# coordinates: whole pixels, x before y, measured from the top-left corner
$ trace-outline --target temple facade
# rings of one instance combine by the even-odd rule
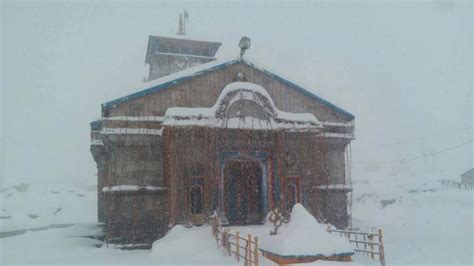
[[[167,48],[150,55],[150,43],[147,54],[148,62],[157,65],[149,69],[152,82],[145,83],[145,88],[136,93],[102,104],[102,118],[91,123],[91,151],[98,168],[98,221],[105,223],[106,239],[111,242],[148,245],[165,234],[174,224],[202,225],[211,214],[217,214],[225,224],[234,225],[261,224],[269,211],[276,208],[288,213],[296,202],[300,203],[320,221],[328,222],[340,228],[346,227],[349,223],[348,194],[351,190],[348,173],[348,146],[354,138],[354,116],[340,108],[290,81],[244,59],[221,61],[211,60],[187,67],[180,71],[171,71],[159,79],[151,72],[160,67],[160,57],[167,51],[178,51],[171,43],[180,43],[181,39],[166,42]],[[213,57],[215,50],[206,55]]]

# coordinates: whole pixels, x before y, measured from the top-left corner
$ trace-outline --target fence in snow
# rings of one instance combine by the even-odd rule
[[[346,237],[349,241],[354,247],[355,252],[366,256],[372,259],[378,259],[382,266],[385,266],[385,258],[382,229],[378,229],[377,232],[362,232],[357,229],[352,228],[344,230],[338,230],[332,229],[328,225],[328,232],[338,234],[342,237]]]
[[[211,218],[212,234],[216,241],[219,247],[223,249],[226,255],[230,256],[234,256],[237,261],[243,260],[245,266],[258,266],[259,262],[258,241],[258,237],[253,237],[250,234],[246,237],[242,237],[238,231],[234,234],[230,233],[230,229],[222,229],[219,222],[218,218],[215,216]]]
[[[441,182],[443,186],[456,188],[461,189],[472,190],[474,187],[474,185],[472,184],[463,183],[450,180],[444,179],[442,179]]]

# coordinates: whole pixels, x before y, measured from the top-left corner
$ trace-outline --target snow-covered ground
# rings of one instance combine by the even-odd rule
[[[210,235],[210,227],[205,227],[187,229],[181,226],[175,227],[166,238],[167,241],[156,241],[152,251],[146,250],[138,250],[128,251],[109,247],[95,248],[101,242],[82,236],[95,235],[100,232],[94,224],[80,224],[66,228],[49,230],[38,232],[28,232],[18,236],[1,239],[1,265],[17,264],[68,265],[110,265],[114,264],[127,265],[207,265],[218,264],[239,265],[232,259],[225,256],[217,248]]]
[[[274,230],[274,225],[267,221],[264,225],[242,226],[236,226],[230,227],[231,233],[240,232],[241,236],[252,235],[258,237],[260,243],[259,248],[272,253],[287,256],[300,256],[304,255],[311,256],[315,256],[319,255],[328,256],[354,253],[349,241],[336,235],[330,234],[327,230],[327,225],[318,223],[316,219],[300,204],[296,204],[292,209],[291,218],[288,223],[283,223],[278,229],[278,234],[270,236],[270,232]]]
[[[19,230],[47,226],[54,224],[85,223],[94,223],[97,219],[97,190],[95,185],[85,186],[76,186],[52,184],[47,185],[21,183],[15,186],[0,189],[0,232]]]
[[[434,265],[474,265],[474,233],[473,212],[474,190],[465,190],[443,187],[439,181],[430,177],[422,178],[413,178],[413,176],[399,175],[385,175],[378,178],[362,179],[354,184],[353,210],[354,222],[354,227],[374,226],[382,228],[384,232],[386,259],[389,264],[400,265],[418,265],[423,264]]]
[[[176,227],[164,238],[154,243],[152,250],[122,250],[109,247],[95,248],[101,242],[84,236],[98,235],[100,231],[95,224],[96,216],[96,192],[92,187],[62,186],[58,185],[44,186],[31,184],[3,189],[0,193],[1,217],[11,217],[0,219],[2,232],[47,226],[53,224],[76,224],[65,228],[51,228],[40,231],[29,231],[23,234],[0,239],[0,265],[25,264],[76,264],[99,265],[107,264],[136,265],[180,265],[241,265],[229,257],[224,256],[211,237],[210,228],[206,226],[190,228]],[[434,178],[414,178],[407,176],[379,175],[380,177],[356,179],[354,186],[353,208],[354,226],[375,226],[384,229],[385,248],[387,265],[473,265],[474,248],[473,209],[474,191],[445,188]],[[348,265],[347,263],[325,262],[315,262],[310,265]],[[368,260],[360,256],[355,256],[355,264],[366,264]],[[270,261],[262,260],[262,265],[271,265]]]

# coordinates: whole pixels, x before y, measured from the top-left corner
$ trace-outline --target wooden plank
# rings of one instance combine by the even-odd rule
[[[368,244],[364,243],[364,252],[367,248],[367,245]],[[366,235],[363,235],[363,238],[365,242],[366,240]],[[367,254],[366,252],[365,254]]]
[[[385,258],[383,242],[383,233],[381,229],[378,230],[379,238],[379,244],[380,242],[379,249],[379,259],[382,265],[383,266],[385,266]]]
[[[369,235],[378,237],[379,235],[375,233],[376,234],[372,233],[358,232],[351,231],[341,230],[330,230],[330,232],[331,232],[348,233],[362,235]]]
[[[381,245],[380,243],[368,241],[356,240],[349,240],[349,242],[354,243],[362,243],[372,245]]]
[[[357,237],[359,235],[355,234],[355,239],[354,243],[356,243],[356,248],[359,248],[359,243],[361,242],[357,241],[358,240]]]
[[[368,246],[370,246],[371,252],[371,258],[374,259],[374,252],[373,254],[374,250],[374,245],[372,243]]]
[[[358,249],[353,249],[357,252],[359,252],[373,254],[379,254],[379,252],[366,250]]]
[[[240,258],[239,254],[240,250],[239,242],[240,238],[239,235],[239,231],[237,231],[236,234],[236,242],[237,240],[236,249],[237,256],[237,260],[238,262]]]
[[[256,266],[258,266],[258,237],[254,237],[255,246],[253,247],[255,248],[254,251],[255,249],[254,254],[254,261]]]
[[[246,255],[248,252],[248,261],[247,259],[248,263],[247,261],[248,264],[245,264],[251,266],[251,252],[250,254],[251,246],[251,236],[249,233],[247,236],[247,250]]]

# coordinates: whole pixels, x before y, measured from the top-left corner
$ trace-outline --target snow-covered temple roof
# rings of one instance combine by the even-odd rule
[[[105,109],[151,94],[167,89],[193,78],[199,76],[240,63],[244,64],[259,71],[297,91],[301,92],[316,101],[324,105],[330,109],[340,113],[347,117],[348,120],[354,120],[354,115],[327,101],[298,85],[286,79],[252,63],[245,60],[238,59],[236,60],[232,60],[224,61],[218,60],[197,66],[169,75],[143,84],[142,88],[137,92],[102,104],[102,108]]]

